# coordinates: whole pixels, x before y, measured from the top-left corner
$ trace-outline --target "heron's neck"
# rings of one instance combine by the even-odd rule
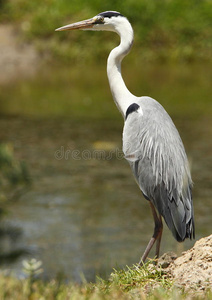
[[[130,23],[128,27],[121,30],[117,30],[117,32],[120,36],[121,40],[120,45],[112,50],[108,58],[107,65],[107,74],[110,86],[111,91],[115,102],[122,115],[125,116],[126,111],[130,104],[131,104],[135,101],[133,101],[136,97],[128,90],[122,77],[121,70],[121,64],[122,60],[129,52],[133,43],[133,31]]]

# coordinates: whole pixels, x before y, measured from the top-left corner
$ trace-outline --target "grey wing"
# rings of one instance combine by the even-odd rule
[[[187,158],[182,141],[176,128],[169,116],[160,104],[152,99],[146,99],[144,106],[143,100],[137,103],[142,107],[141,112],[135,111],[129,114],[125,122],[123,134],[123,150],[125,157],[129,162],[137,182],[145,197],[152,202],[159,212],[163,217],[174,236],[179,241],[183,241],[185,238],[194,236],[194,220],[193,213],[192,196],[191,192],[192,184]]]

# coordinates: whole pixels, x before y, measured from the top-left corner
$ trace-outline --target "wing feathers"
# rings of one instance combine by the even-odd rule
[[[178,132],[171,119],[159,103],[150,98],[145,98],[145,106],[142,100],[138,104],[142,107],[143,115],[140,114],[135,111],[130,113],[125,122],[123,134],[123,150],[125,157],[129,162],[135,177],[142,192],[154,204],[158,211],[163,217],[174,236],[179,241],[183,241],[186,237],[190,237],[194,236],[194,230],[193,211],[191,191],[192,182],[187,159],[183,144]]]

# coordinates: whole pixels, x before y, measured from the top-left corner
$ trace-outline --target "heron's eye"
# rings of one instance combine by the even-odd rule
[[[96,24],[100,24],[104,23],[104,17],[103,17],[99,15],[95,17],[95,22]]]

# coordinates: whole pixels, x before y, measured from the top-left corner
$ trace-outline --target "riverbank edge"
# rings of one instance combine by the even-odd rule
[[[28,275],[23,279],[18,279],[11,276],[2,271],[0,275],[0,298],[13,300],[36,299],[84,299],[88,300],[99,299],[149,299],[153,300],[158,299],[212,299],[211,279],[212,263],[212,252],[210,251],[212,247],[212,235],[197,241],[193,247],[177,258],[173,253],[163,255],[159,260],[158,265],[155,265],[153,260],[150,260],[141,267],[137,265],[130,267],[126,266],[124,269],[113,271],[107,280],[102,279],[97,277],[95,283],[87,283],[84,278],[82,284],[66,283],[59,278],[49,281],[42,281],[36,276],[42,272],[40,262],[34,261],[34,265],[38,267],[37,270],[32,268],[32,261],[29,263],[23,262],[23,270]]]

